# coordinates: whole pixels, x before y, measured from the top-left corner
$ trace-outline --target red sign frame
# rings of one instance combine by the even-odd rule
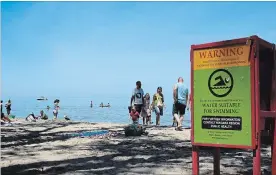
[[[258,81],[259,76],[258,75],[258,58],[256,54],[257,49],[257,45],[258,37],[256,36],[252,36],[248,38],[243,38],[210,43],[197,45],[192,45],[191,48],[190,56],[191,68],[191,110],[192,108],[191,115],[191,139],[192,145],[197,146],[219,147],[224,148],[230,148],[251,149],[255,149],[257,144],[256,133],[258,125],[258,121],[256,124],[256,118],[260,117],[259,116],[259,111],[258,102],[256,105],[254,101],[259,100],[259,94],[257,93],[259,88],[255,86]],[[202,49],[207,49],[235,45],[246,44],[249,40],[253,41],[250,49],[250,53],[249,57],[250,61],[250,65],[251,93],[251,120],[252,118],[251,127],[251,139],[252,141],[251,146],[237,145],[216,144],[212,144],[198,143],[194,142],[194,106],[193,108],[194,100],[193,98],[194,94],[193,88],[194,86],[194,62],[193,58],[194,58],[193,54],[195,50]]]

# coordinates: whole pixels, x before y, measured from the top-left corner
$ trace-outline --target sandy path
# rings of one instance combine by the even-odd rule
[[[46,122],[28,123],[24,122],[11,127],[1,127],[1,168],[2,174],[96,174],[158,174],[191,175],[191,155],[190,130],[186,130],[179,132],[170,127],[151,127],[147,129],[150,135],[139,137],[125,137],[122,130],[125,125],[102,123],[97,124],[93,123],[67,122],[63,121],[48,121]],[[252,164],[252,153],[239,150],[225,150],[222,152],[221,167],[221,174],[251,174]],[[102,138],[75,138],[65,137],[64,134],[80,131],[90,131],[98,129],[107,129],[113,132],[119,133],[116,137]],[[200,153],[200,172],[205,175],[212,174],[212,154],[205,150]],[[263,169],[270,171],[270,149],[264,147],[263,152]]]

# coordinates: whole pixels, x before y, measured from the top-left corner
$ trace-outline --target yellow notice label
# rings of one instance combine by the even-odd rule
[[[219,48],[209,49],[195,50],[194,53],[194,70],[219,68],[230,67],[247,66],[251,63],[249,61],[250,45],[243,45],[241,46],[223,47]]]

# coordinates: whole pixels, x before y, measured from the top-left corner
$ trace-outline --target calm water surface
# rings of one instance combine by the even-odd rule
[[[130,97],[123,97],[117,96],[111,97],[95,96],[90,98],[68,97],[59,97],[60,101],[60,105],[59,118],[63,118],[64,115],[68,115],[71,119],[75,121],[98,122],[102,122],[121,123],[125,124],[129,123],[128,110],[127,108],[130,102]],[[54,118],[52,113],[53,109],[53,102],[55,98],[50,98],[46,101],[39,101],[34,97],[21,97],[19,98],[11,98],[12,102],[12,113],[18,117],[26,117],[29,113],[34,112],[36,116],[40,113],[38,112],[43,109],[49,117],[50,119]],[[166,103],[166,107],[164,111],[164,114],[161,118],[161,125],[172,125],[172,101]],[[183,124],[185,127],[190,126],[190,116],[189,111],[186,111],[185,120]],[[110,103],[111,107],[109,108],[100,108],[99,105],[102,101],[105,104]],[[155,115],[156,114],[152,113],[152,121],[155,122]],[[93,108],[90,108],[90,103],[91,99],[93,102]],[[48,104],[51,108],[48,112],[46,108]],[[5,102],[8,100],[4,98]]]

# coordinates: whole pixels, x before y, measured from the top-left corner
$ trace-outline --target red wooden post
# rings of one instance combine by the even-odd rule
[[[214,154],[214,158],[213,169],[214,175],[220,175],[220,148],[215,148],[214,151],[213,156]]]
[[[272,95],[271,102],[271,110],[276,111],[276,79],[276,46],[274,43],[274,67],[272,79],[272,90],[271,97]],[[272,175],[275,175],[276,173],[276,118],[274,118],[274,132],[271,132],[275,135],[271,138],[273,139],[271,147],[272,164]]]
[[[272,146],[272,175],[276,175],[276,119],[273,121],[275,121],[274,124],[274,136]]]
[[[257,43],[254,43],[253,49],[254,48],[255,48],[257,52],[256,51],[257,55],[255,55],[255,66],[254,64],[255,71],[255,102],[255,113],[256,115],[254,116],[256,121],[256,133],[257,145],[256,149],[253,150],[253,175],[261,175],[261,146],[260,121],[260,95],[259,76],[259,47]]]
[[[257,148],[253,151],[253,175],[261,175],[261,149],[260,142],[260,138],[258,140],[258,144]],[[259,134],[258,132],[258,137],[260,137],[260,132]]]
[[[199,175],[199,150],[197,146],[192,146],[192,175]]]

